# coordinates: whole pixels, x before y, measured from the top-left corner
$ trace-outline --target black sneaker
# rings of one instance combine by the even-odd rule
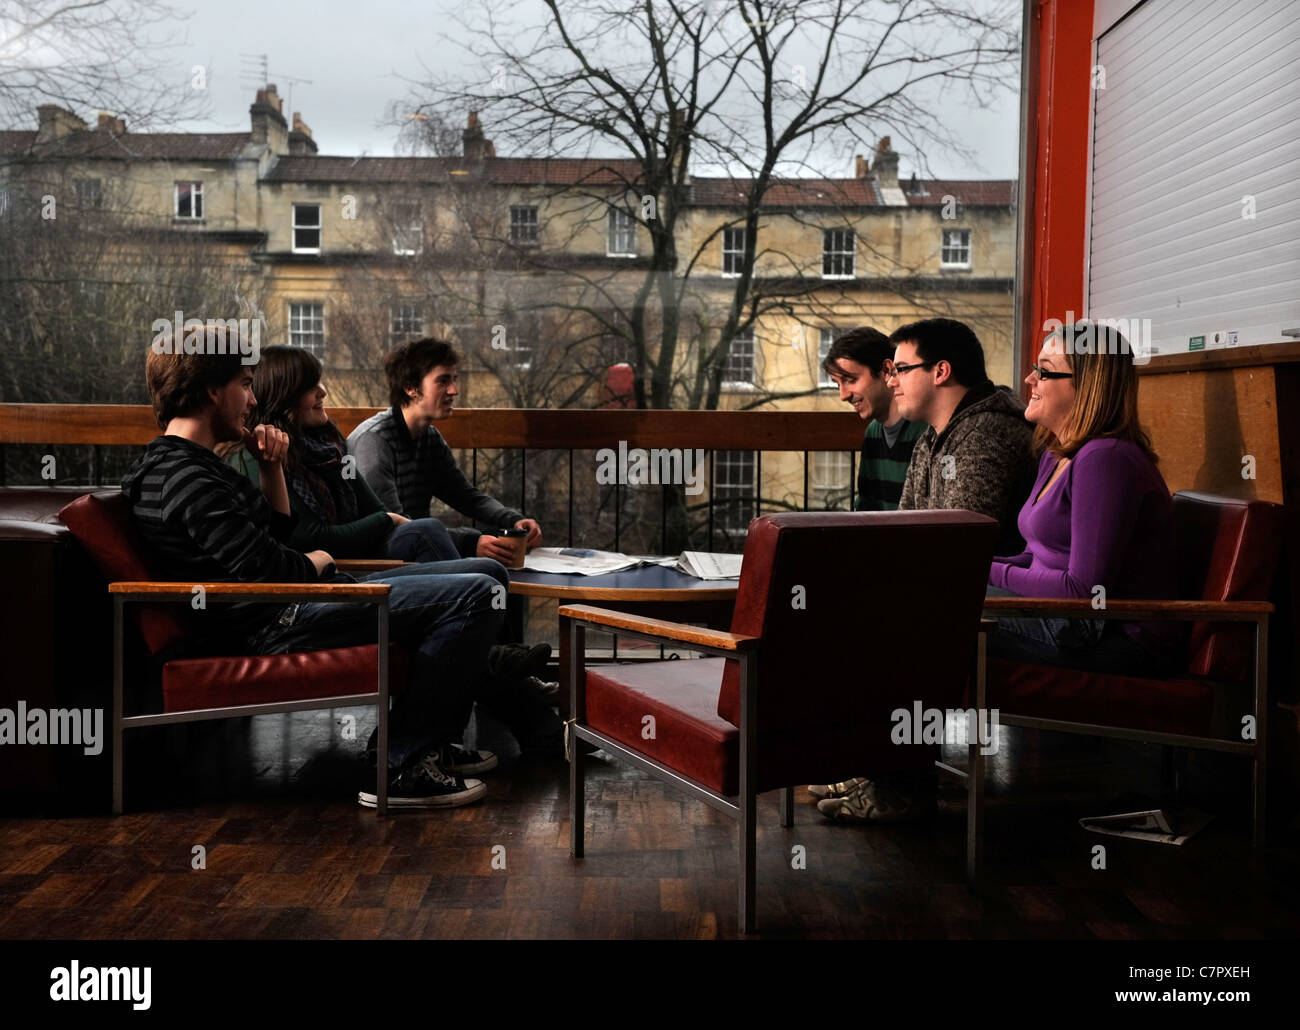
[[[490,771],[498,766],[498,759],[495,753],[487,750],[470,750],[454,743],[448,743],[442,748],[439,763],[441,767],[449,773],[465,775]]]
[[[486,795],[486,788],[482,781],[475,779],[463,779],[449,774],[440,767],[437,754],[431,753],[390,777],[388,801],[391,808],[419,808],[424,809],[458,807],[478,801]],[[358,793],[358,801],[363,807],[377,808],[377,794],[364,790]]]
[[[511,643],[493,646],[488,653],[487,666],[489,675],[511,678],[539,673],[544,670],[549,662],[552,652],[551,644],[543,643],[531,646]]]
[[[544,700],[550,701],[559,696],[560,686],[557,681],[546,681],[536,676],[529,676],[525,681],[525,686]]]

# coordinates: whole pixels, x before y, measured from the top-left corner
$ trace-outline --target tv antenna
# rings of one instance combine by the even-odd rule
[[[273,74],[277,80],[289,83],[285,104],[291,120],[293,109],[292,93],[294,83],[314,84],[312,80],[279,73],[269,73],[268,54],[252,54],[240,52],[242,68],[241,82],[263,88],[270,82]],[[256,82],[248,81],[251,76]]]

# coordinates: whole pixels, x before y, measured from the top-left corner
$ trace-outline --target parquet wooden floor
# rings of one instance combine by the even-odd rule
[[[137,774],[129,784],[128,814],[118,818],[10,819],[0,825],[0,938],[723,938],[736,936],[734,824],[710,809],[600,755],[589,760],[588,855],[579,863],[568,857],[567,767],[508,759],[490,775],[487,802],[446,812],[397,814],[382,819],[355,804],[355,743],[339,744],[337,713],[305,713],[233,723],[197,741],[185,763],[152,780]],[[988,887],[978,896],[964,884],[964,795],[957,785],[944,787],[939,816],[925,824],[868,828],[828,824],[801,790],[793,829],[779,828],[774,793],[760,800],[758,917],[762,936],[800,938],[1021,938],[1242,939],[1295,935],[1300,925],[1300,864],[1293,838],[1254,856],[1244,825],[1246,794],[1234,787],[1224,813],[1181,849],[1096,836],[1078,828],[1078,817],[1116,811],[1159,790],[1159,753],[1153,748],[1004,729],[1004,747],[993,759],[987,825]],[[1093,869],[1093,847],[1106,847],[1106,869]],[[510,747],[480,726],[488,746]],[[795,868],[795,846],[803,847],[807,868]],[[195,847],[204,849],[204,868],[196,868]]]

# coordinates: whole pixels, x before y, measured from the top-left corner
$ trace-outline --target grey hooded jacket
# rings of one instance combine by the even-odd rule
[[[1032,452],[1033,426],[1024,419],[1024,406],[1008,387],[995,387],[991,381],[969,390],[941,434],[929,427],[915,444],[900,500],[900,510],[941,509],[968,509],[997,519],[1001,525],[995,553],[999,555],[1016,554],[1023,550],[1023,541],[1016,527],[1017,517],[1036,479],[1037,463]]]

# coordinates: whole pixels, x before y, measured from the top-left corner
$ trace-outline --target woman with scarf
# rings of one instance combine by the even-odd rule
[[[412,520],[385,510],[384,505],[346,456],[346,440],[325,411],[326,390],[321,381],[322,365],[309,351],[287,346],[264,347],[252,384],[257,404],[255,421],[276,426],[290,435],[290,447],[284,465],[292,512],[299,518],[288,545],[304,552],[321,548],[337,558],[387,558],[413,562],[455,560],[461,556],[442,522],[432,518]],[[240,444],[222,456],[257,484],[259,471],[255,458]]]

